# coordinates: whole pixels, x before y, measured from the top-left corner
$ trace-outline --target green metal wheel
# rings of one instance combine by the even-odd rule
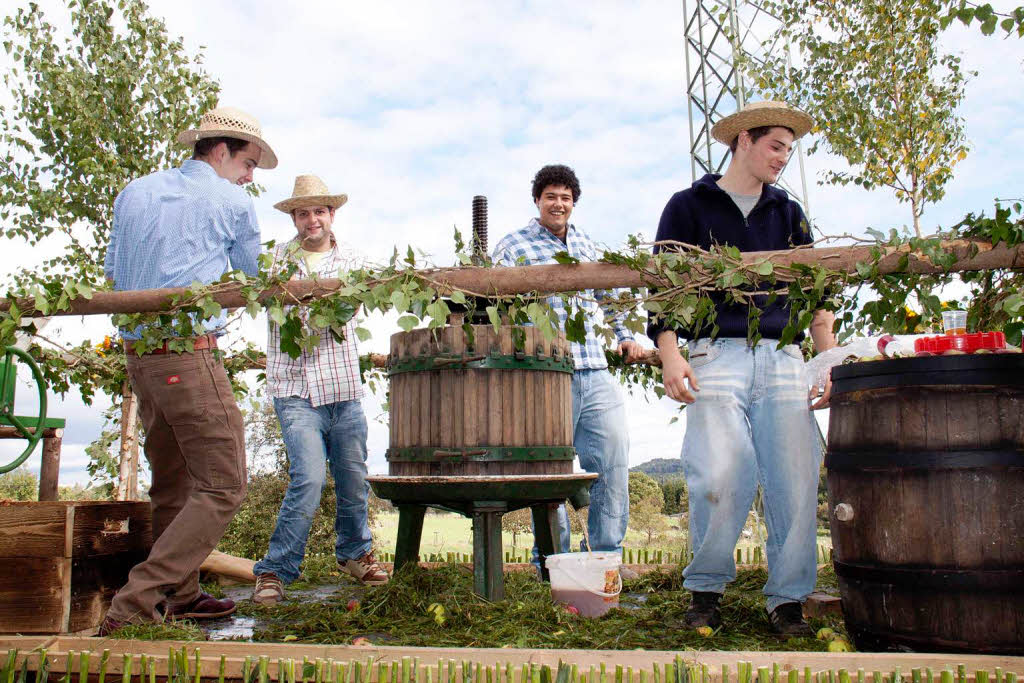
[[[0,365],[0,425],[13,426],[20,437],[28,441],[26,448],[15,460],[6,465],[0,465],[0,475],[18,468],[32,453],[41,439],[46,422],[47,401],[45,381],[39,368],[32,357],[25,351],[12,346],[4,349],[3,361]],[[15,384],[17,379],[17,363],[18,359],[27,364],[31,371],[37,387],[39,396],[39,413],[32,425],[32,418],[16,417],[14,411]]]

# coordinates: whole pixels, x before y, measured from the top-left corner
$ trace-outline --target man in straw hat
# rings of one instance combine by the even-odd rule
[[[342,340],[322,332],[317,347],[293,357],[281,349],[281,328],[270,320],[267,353],[267,383],[288,453],[290,481],[266,555],[253,568],[257,579],[252,598],[257,604],[275,604],[284,598],[284,585],[297,579],[313,519],[326,479],[325,461],[334,480],[336,503],[336,556],[340,569],[366,585],[378,585],[388,582],[387,572],[373,559],[372,536],[367,523],[367,422],[361,405],[362,391],[354,317],[346,323]],[[340,271],[362,267],[363,258],[337,242],[332,230],[336,210],[348,201],[346,194],[334,194],[316,175],[297,176],[292,197],[275,204],[275,208],[291,216],[297,235],[290,241],[275,248],[274,270],[295,266],[295,276],[304,279],[337,277]]]
[[[791,316],[786,296],[755,295],[752,302],[761,312],[757,330],[763,338],[755,345],[747,344],[749,306],[714,293],[716,336],[709,322],[697,328],[651,314],[647,333],[659,347],[667,396],[690,405],[682,452],[690,502],[690,536],[694,557],[684,571],[684,586],[692,592],[692,602],[684,621],[693,628],[721,625],[719,602],[726,585],[736,577],[733,552],[760,482],[764,492],[769,578],[764,590],[772,629],[785,635],[810,635],[810,629],[802,616],[801,603],[816,585],[816,512],[820,457],[817,427],[809,409],[824,406],[824,399],[809,407],[801,350],[795,343],[779,348],[779,340]],[[660,221],[656,241],[677,241],[707,249],[714,245],[730,245],[742,251],[779,250],[812,243],[810,227],[799,205],[774,185],[788,161],[794,142],[813,128],[810,116],[781,102],[757,102],[719,121],[711,131],[716,140],[731,147],[732,157],[725,175],[708,174],[668,200]],[[809,329],[818,352],[834,346],[832,313],[816,310]],[[680,354],[678,338],[689,343],[689,361]]]
[[[152,474],[151,497],[154,544],[147,559],[133,568],[126,585],[116,594],[99,632],[103,636],[128,623],[160,622],[165,618],[213,618],[234,612],[234,602],[216,599],[199,591],[198,568],[219,540],[246,495],[245,439],[242,418],[220,359],[214,352],[225,321],[223,316],[205,320],[192,319],[186,337],[165,341],[156,328],[122,329],[128,378],[138,399],[146,435],[145,452]],[[131,182],[115,199],[113,226],[104,269],[116,290],[139,290],[215,282],[229,269],[239,269],[251,275],[257,272],[260,238],[253,201],[241,186],[252,180],[254,168],[274,168],[278,160],[263,138],[258,121],[243,111],[221,106],[202,115],[198,129],[182,132],[177,141],[193,148],[193,156],[179,167],[157,172]]]

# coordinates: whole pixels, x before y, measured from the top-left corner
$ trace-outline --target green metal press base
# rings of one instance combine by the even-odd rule
[[[504,513],[527,507],[531,507],[543,580],[549,579],[544,558],[554,553],[559,531],[557,513],[558,506],[570,498],[576,508],[589,502],[587,492],[598,474],[586,473],[559,475],[469,476],[377,476],[367,478],[377,496],[390,500],[399,510],[399,524],[394,567],[396,571],[409,562],[416,562],[419,554],[424,515],[428,506],[457,512],[473,519],[474,592],[492,601],[504,599],[501,518]]]

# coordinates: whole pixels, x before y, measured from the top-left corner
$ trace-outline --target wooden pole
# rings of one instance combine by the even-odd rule
[[[39,479],[39,501],[58,501],[58,485],[63,429],[58,428],[53,430],[53,434],[48,436],[44,433],[42,454]]]
[[[132,482],[132,463],[133,447],[137,441],[137,401],[134,396],[129,381],[125,380],[122,387],[121,433],[118,482],[117,491],[117,500],[125,501],[135,499],[138,491],[133,491]],[[135,449],[135,456],[137,459],[137,449]],[[134,488],[137,489],[137,480]]]
[[[130,459],[130,470],[129,487],[128,491],[129,495],[129,500],[135,501],[140,500],[138,481],[139,459],[140,440],[139,436],[141,429],[141,422],[136,419],[133,432]],[[136,414],[137,412],[137,398],[136,401]]]
[[[655,273],[637,271],[626,266],[603,263],[583,263],[571,265],[546,265],[505,268],[464,267],[414,271],[441,291],[452,288],[488,295],[508,295],[534,292],[547,293],[602,288],[665,286],[669,284]],[[858,263],[871,263],[873,250],[881,249],[884,255],[877,265],[879,273],[939,273],[945,270],[905,247],[852,246],[743,253],[742,257],[745,264],[754,264],[767,260],[781,267],[793,265],[824,266],[833,271],[855,274]],[[170,309],[172,297],[184,295],[185,287],[149,290],[96,292],[90,299],[72,299],[69,310],[55,311],[50,315],[78,315],[153,312]],[[953,272],[1024,268],[1024,244],[1013,247],[963,240],[943,242],[943,249],[958,259],[949,270]],[[343,285],[338,279],[295,280],[261,293],[261,300],[266,300],[286,290],[300,300],[313,295],[334,292]],[[246,302],[240,294],[240,285],[231,285],[213,295],[214,300],[225,308],[244,307]],[[15,302],[26,315],[38,316],[31,299],[22,299]],[[0,300],[0,311],[8,311],[11,302]],[[978,253],[971,257],[971,250],[976,247]],[[908,261],[905,268],[901,262],[905,257]]]

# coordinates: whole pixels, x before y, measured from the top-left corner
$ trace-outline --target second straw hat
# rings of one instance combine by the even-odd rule
[[[312,206],[326,206],[332,208],[337,208],[345,204],[348,198],[346,194],[331,194],[325,183],[317,176],[309,174],[296,176],[292,197],[274,204],[274,208],[286,213],[290,213],[297,208]]]

